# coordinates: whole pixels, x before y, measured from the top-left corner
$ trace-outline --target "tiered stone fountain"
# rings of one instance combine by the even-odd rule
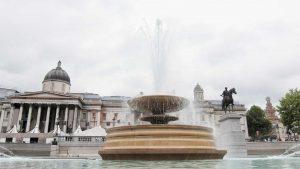
[[[141,120],[150,122],[152,124],[146,125],[126,126],[116,127],[109,129],[108,128],[106,141],[99,151],[99,153],[103,160],[183,160],[206,159],[221,159],[226,154],[226,150],[216,150],[211,128],[202,126],[182,125],[178,125],[168,124],[168,122],[178,120],[178,118],[174,116],[164,114],[181,110],[189,104],[188,100],[182,97],[167,95],[149,95],[147,96],[141,96],[128,101],[129,106],[135,111],[142,112],[147,115],[143,116]]]

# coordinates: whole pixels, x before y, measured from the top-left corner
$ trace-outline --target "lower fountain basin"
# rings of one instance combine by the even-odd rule
[[[226,152],[226,150],[216,150],[214,142],[211,128],[201,126],[181,125],[162,125],[157,124],[153,125],[147,125],[127,126],[115,127],[107,130],[107,139],[102,148],[100,148],[99,153],[103,160],[184,160],[207,159],[222,159]]]

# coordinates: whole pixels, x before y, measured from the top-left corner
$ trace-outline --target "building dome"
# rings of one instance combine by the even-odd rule
[[[68,84],[70,84],[70,78],[66,71],[61,68],[61,63],[59,60],[57,67],[54,69],[53,69],[47,73],[44,79],[43,83],[47,81],[62,81]]]
[[[203,90],[199,84],[197,82],[197,84],[194,89],[194,91],[203,91]]]

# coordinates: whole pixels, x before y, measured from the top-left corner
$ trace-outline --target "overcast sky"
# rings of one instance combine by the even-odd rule
[[[167,0],[135,0],[104,1],[97,0],[81,1],[71,0],[67,1],[59,0],[55,1],[25,0],[0,0],[0,87],[13,88],[23,91],[40,91],[42,87],[42,81],[46,73],[57,65],[58,60],[62,60],[62,66],[68,73],[71,79],[71,92],[93,92],[102,95],[119,95],[134,96],[141,91],[149,94],[153,89],[153,75],[151,57],[151,53],[144,34],[140,29],[148,26],[148,33],[153,33],[155,22],[157,18],[161,19],[168,35],[168,54],[166,58],[166,70],[164,83],[170,91],[175,90],[177,94],[189,98],[193,98],[193,89],[197,82],[205,89],[205,99],[221,99],[220,95],[225,86],[236,88],[238,93],[235,98],[248,106],[255,104],[265,106],[265,96],[270,96],[275,105],[288,89],[300,87],[300,18],[299,1],[253,0],[249,1],[233,0],[225,0],[221,1],[207,0],[183,1]]]

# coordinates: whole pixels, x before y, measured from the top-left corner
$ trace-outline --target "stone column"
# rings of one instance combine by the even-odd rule
[[[13,118],[14,110],[14,106],[12,103],[11,107],[8,121],[7,130],[8,132],[12,127]]]
[[[220,123],[220,129],[222,129],[222,131],[220,131],[220,134],[218,139],[223,139],[220,142],[221,148],[227,150],[227,155],[226,153],[225,158],[229,158],[236,157],[240,158],[248,156],[247,155],[247,151],[246,147],[245,136],[241,130],[240,121],[241,115],[233,113],[222,115],[219,121]]]
[[[54,123],[55,127],[54,127],[56,130],[58,119],[59,121],[59,117],[60,105],[57,105],[56,110],[55,121],[55,125]]]
[[[68,109],[68,105],[66,105],[64,118],[65,124],[63,127],[63,130],[66,134],[67,127],[68,113],[69,112]]]
[[[100,126],[100,115],[99,117],[100,112],[101,111],[97,112],[96,113],[96,126]]]
[[[82,109],[80,109],[77,114],[77,125],[80,125],[82,113]]]
[[[3,121],[5,114],[6,113],[4,109],[3,108],[1,112],[0,123],[0,134],[2,131]]]
[[[85,127],[88,129],[89,129],[91,124],[90,124],[92,120],[92,116],[91,118],[92,114],[92,112],[88,111],[86,113],[86,120],[85,118],[86,124],[88,124],[90,125]]]
[[[51,105],[48,105],[47,109],[46,120],[45,124],[44,133],[48,133],[49,124],[49,120],[50,116]]]
[[[28,115],[27,120],[26,128],[26,132],[29,132],[30,130],[30,126],[32,111],[32,104],[30,104]]]
[[[77,113],[78,109],[76,105],[75,104],[75,109],[73,115],[73,130],[72,128],[73,132],[76,130],[77,126]]]
[[[19,131],[21,128],[20,123],[22,119],[23,109],[23,104],[21,104],[20,107],[18,118],[17,122],[16,126],[17,124],[17,130]]]
[[[39,105],[38,110],[36,122],[36,126],[39,128],[40,123],[41,109],[41,105]]]

